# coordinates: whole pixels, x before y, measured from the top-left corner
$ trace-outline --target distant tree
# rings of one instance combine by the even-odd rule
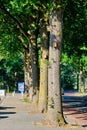
[[[1,59],[0,62],[0,73],[1,83],[0,87],[2,87],[7,90],[9,89],[9,91],[11,91],[16,90],[17,92],[17,85],[19,81],[22,81],[23,83],[24,79],[24,74],[23,65],[23,61],[22,57],[16,57],[12,59],[7,58],[9,59]]]
[[[81,0],[77,1],[72,0],[67,2],[66,7],[64,11],[63,20],[64,21],[63,28],[63,37],[64,35],[63,41],[64,45],[63,43],[63,53],[67,53],[68,57],[71,58],[73,57],[73,62],[75,67],[76,66],[77,68],[76,73],[80,73],[80,72],[84,75],[83,68],[85,68],[86,67],[84,63],[81,61],[83,61],[82,58],[83,53],[86,53],[86,51],[83,51],[79,48],[86,47],[87,49],[87,43],[86,45],[87,41],[86,40],[87,34],[86,32],[87,28],[86,24],[87,20],[87,10],[86,8],[87,4],[86,0],[85,1]],[[79,90],[81,88],[82,88],[80,84]],[[83,89],[82,89],[84,92],[84,86]],[[83,77],[85,77],[83,76],[81,76]],[[83,86],[85,85],[81,85]]]
[[[29,75],[28,81],[31,77],[32,80],[30,81],[32,82],[31,84],[29,80],[27,83],[26,82],[28,80],[25,80],[25,85],[26,83],[27,84],[29,89],[29,86],[33,86],[34,91],[37,87],[38,89],[38,80],[39,82],[38,75],[38,64],[37,66],[38,61],[37,52],[38,52],[37,47],[37,42],[36,44],[37,38],[36,34],[38,34],[37,31],[36,24],[37,26],[37,18],[35,13],[37,13],[34,11],[38,9],[33,5],[32,7],[33,2],[32,4],[32,2],[25,3],[27,2],[23,3],[25,2],[19,2],[14,0],[13,2],[9,0],[8,2],[3,1],[2,3],[2,0],[0,4],[1,10],[4,13],[5,17],[9,17],[14,24],[15,22],[15,29],[16,27],[15,31],[17,35],[16,36],[16,42],[18,43],[18,47],[19,51],[21,47],[22,49],[22,53],[23,53],[25,57],[24,56],[25,60],[24,59],[25,63],[25,65],[24,63],[26,69],[24,70],[26,71],[25,74],[27,73],[27,78]],[[27,58],[32,59],[27,61],[32,62],[27,64],[26,65]],[[28,66],[31,65],[32,67],[32,72],[31,70],[30,72]],[[17,47],[15,44],[13,44],[11,45],[16,47]],[[12,43],[12,40],[10,36],[9,36],[11,40],[10,43]],[[14,40],[14,36],[13,34],[13,38]],[[19,41],[21,42],[17,42],[17,40]],[[18,32],[16,30],[17,28]],[[32,74],[31,76],[31,71],[32,73]],[[29,6],[26,5],[28,5],[29,3]],[[24,54],[27,53],[26,55]],[[26,9],[25,7],[26,6]],[[28,8],[29,7],[31,8]],[[23,11],[24,10],[26,11]]]

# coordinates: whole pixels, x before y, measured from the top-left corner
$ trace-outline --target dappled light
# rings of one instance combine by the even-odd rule
[[[46,130],[50,129],[54,130],[65,128],[87,128],[87,65],[87,0],[47,0],[0,0],[0,120],[0,129],[13,130],[31,130],[42,129],[46,128]]]
[[[69,117],[72,121],[71,123],[73,123],[73,122],[79,125],[86,127],[87,123],[86,120],[87,122],[87,101],[86,103],[87,99],[87,96],[80,96],[80,93],[79,95],[76,91],[76,93],[71,93],[71,97],[69,93],[66,93],[64,97],[63,95],[63,111],[66,121],[67,121]]]

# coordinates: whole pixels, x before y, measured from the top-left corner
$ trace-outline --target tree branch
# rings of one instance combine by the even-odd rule
[[[27,32],[25,32],[21,24],[18,20],[19,19],[17,19],[9,12],[7,10],[3,4],[4,3],[0,3],[0,6],[2,7],[0,7],[3,12],[14,21],[22,32],[22,33],[27,39],[29,42],[29,37],[28,39],[29,36]]]

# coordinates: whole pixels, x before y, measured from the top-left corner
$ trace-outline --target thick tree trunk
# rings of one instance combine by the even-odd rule
[[[45,21],[44,26],[43,28],[43,24],[42,22],[40,30],[41,40],[41,52],[42,56],[41,54],[40,67],[40,82],[39,95],[39,99],[38,108],[39,112],[46,112],[47,108],[47,97],[48,83],[48,38],[46,26],[47,23]]]
[[[41,59],[40,62],[40,84],[39,95],[39,99],[38,108],[39,112],[43,112],[41,113],[46,112],[47,108],[47,95],[48,81],[48,66],[46,61],[48,60],[44,59]]]
[[[56,123],[64,123],[63,113],[62,106],[61,90],[60,79],[60,68],[61,56],[62,40],[62,9],[60,8],[52,10],[51,9],[50,20],[50,37],[49,54],[49,60],[48,77],[48,106],[47,119]]]
[[[32,99],[33,103],[33,104],[37,105],[38,101],[39,93],[38,95],[39,85],[39,79],[38,66],[38,55],[37,42],[37,37],[36,32],[35,32],[31,30],[30,44],[30,48],[31,60],[32,72],[32,76],[33,90],[32,89],[33,93],[33,101]]]
[[[31,64],[31,60],[29,52],[25,51],[25,58],[24,69],[24,73],[25,87],[25,94],[30,97],[30,100],[32,100],[32,93],[30,91],[32,84],[32,71]]]

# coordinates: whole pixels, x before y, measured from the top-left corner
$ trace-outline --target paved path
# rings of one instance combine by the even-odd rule
[[[33,124],[35,123],[33,122],[38,121],[44,118],[44,115],[42,114],[32,114],[30,113],[29,104],[22,101],[22,96],[19,94],[20,95],[16,94],[15,96],[9,95],[5,97],[7,98],[4,98],[2,103],[0,105],[0,130],[72,130],[72,128],[60,128],[56,127],[58,128],[54,128],[43,126],[37,126]],[[81,130],[83,129],[79,129],[77,130]]]
[[[63,97],[63,108],[65,117],[68,122],[73,122],[75,124],[81,125],[82,127],[87,128],[87,96],[83,96],[79,94],[75,93],[65,93],[65,95]]]

